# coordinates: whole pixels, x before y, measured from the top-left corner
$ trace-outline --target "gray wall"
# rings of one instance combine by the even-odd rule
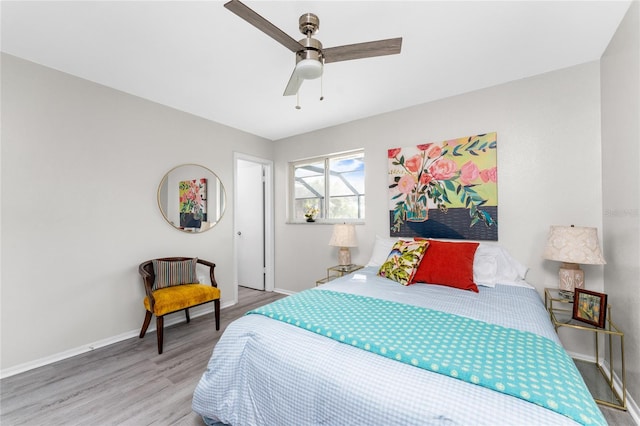
[[[634,1],[627,13],[601,60],[602,88],[602,134],[604,254],[608,263],[605,267],[605,291],[613,308],[612,317],[625,334],[626,375],[629,393],[635,396],[636,403],[640,402],[640,325],[640,235],[640,41],[640,2]]]
[[[233,150],[269,159],[274,145],[270,141],[3,54],[2,67],[2,370],[38,360],[69,355],[95,342],[107,343],[138,333],[144,316],[143,290],[136,266],[146,259],[168,256],[197,256],[217,263],[216,276],[221,289],[223,306],[234,302],[232,259],[233,185]],[[185,234],[171,227],[164,219],[157,206],[156,191],[165,173],[175,166],[186,163],[200,164],[216,172],[226,189],[228,200],[226,212],[217,226],[203,234]]]

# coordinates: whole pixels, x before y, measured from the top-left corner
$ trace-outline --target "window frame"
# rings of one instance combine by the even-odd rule
[[[366,183],[366,160],[364,147],[352,150],[345,151],[291,161],[289,162],[288,173],[288,187],[289,187],[287,199],[288,207],[288,223],[303,224],[301,223],[322,224],[349,223],[364,223],[366,216],[366,208],[362,218],[327,218],[327,214],[329,209],[330,192],[330,177],[329,168],[331,160],[352,156],[355,154],[361,154],[364,165],[365,181]],[[308,222],[303,218],[295,218],[295,212],[296,205],[295,190],[296,185],[295,178],[295,172],[297,168],[306,164],[318,163],[321,162],[324,164],[324,200],[328,201],[321,204],[322,210],[314,222]],[[366,185],[363,194],[358,194],[364,197],[366,202]]]

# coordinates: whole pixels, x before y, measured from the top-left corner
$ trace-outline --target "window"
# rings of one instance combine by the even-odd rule
[[[305,213],[312,208],[317,209],[316,219],[326,222],[333,222],[364,219],[365,215],[364,150],[332,155],[290,163],[290,171],[292,192],[290,205],[292,206],[291,219],[296,222],[305,221]]]

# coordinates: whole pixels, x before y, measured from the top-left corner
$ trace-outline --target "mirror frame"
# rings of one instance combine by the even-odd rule
[[[201,233],[211,229],[222,219],[227,206],[227,202],[226,191],[220,178],[211,170],[201,165],[192,163],[178,165],[168,171],[163,177],[158,187],[157,194],[157,203],[160,211],[167,223],[177,230],[187,233]],[[206,196],[208,221],[200,221],[200,227],[188,227],[180,225],[180,212],[178,211],[176,216],[172,217],[168,214],[169,196],[169,181],[172,180],[177,183],[186,180],[196,180],[203,178],[207,179]],[[179,201],[178,189],[172,198],[175,202]],[[211,220],[213,216],[215,213],[215,220]]]

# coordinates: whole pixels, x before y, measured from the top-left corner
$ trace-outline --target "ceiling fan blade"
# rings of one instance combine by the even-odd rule
[[[354,44],[334,47],[330,48],[324,48],[322,51],[324,59],[324,63],[328,63],[341,61],[396,54],[401,53],[402,37],[397,38],[389,39]]]
[[[291,96],[297,94],[304,80],[300,75],[299,77],[298,69],[295,67],[293,72],[282,96]]]
[[[296,52],[303,49],[304,47],[291,37],[270,22],[241,2],[237,0],[232,0],[224,4],[224,7],[254,26],[280,43],[292,51]]]

